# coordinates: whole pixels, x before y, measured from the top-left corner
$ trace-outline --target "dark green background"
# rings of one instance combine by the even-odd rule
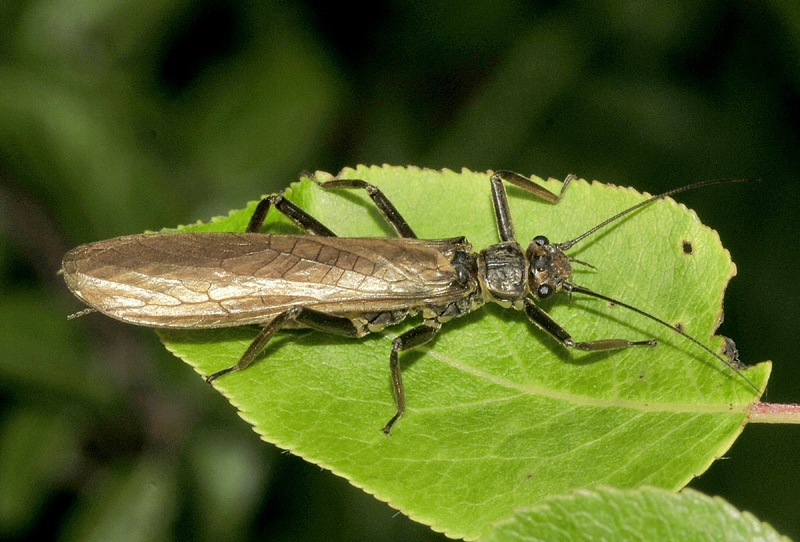
[[[144,540],[176,539],[409,540],[442,539],[337,478],[261,442],[220,395],[160,347],[154,333],[93,316],[67,322],[64,316],[81,308],[56,275],[63,253],[76,244],[208,218],[286,186],[303,169],[334,171],[361,163],[504,170],[562,178],[568,173],[656,193],[688,182],[730,176],[761,178],[761,185],[712,188],[679,196],[721,235],[740,271],[726,295],[726,320],[720,332],[734,338],[744,362],[775,361],[766,401],[800,402],[797,256],[800,151],[800,6],[793,2],[739,1],[557,3],[491,2],[393,2],[349,12],[336,2],[282,2],[17,0],[0,3],[0,437],[0,537]],[[800,434],[798,428],[751,425],[727,455],[692,485],[750,512],[800,540]]]

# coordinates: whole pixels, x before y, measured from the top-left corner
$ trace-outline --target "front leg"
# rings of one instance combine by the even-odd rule
[[[632,341],[621,339],[603,339],[590,341],[578,342],[574,341],[571,335],[548,314],[534,303],[530,298],[526,298],[524,302],[525,311],[530,320],[539,327],[555,338],[565,346],[573,349],[584,351],[600,351],[624,349],[633,346],[646,346],[653,347],[657,345],[657,341],[653,339],[642,341]]]
[[[568,185],[576,177],[571,174],[567,176],[558,195],[552,193],[522,175],[509,171],[502,170],[494,173],[490,179],[496,221],[500,238],[502,242],[516,241],[506,190],[503,181],[508,182],[529,192],[549,203],[557,203],[561,200]]]

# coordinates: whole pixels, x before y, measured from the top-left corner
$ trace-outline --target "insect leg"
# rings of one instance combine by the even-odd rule
[[[247,227],[246,232],[255,233],[259,232],[267,215],[270,207],[274,207],[291,220],[298,226],[307,232],[313,235],[332,237],[336,237],[336,234],[317,220],[280,194],[273,194],[261,200],[255,210]]]
[[[315,182],[322,188],[326,190],[349,189],[364,189],[372,199],[382,214],[401,237],[410,238],[417,238],[417,236],[396,208],[380,189],[373,185],[359,179],[340,179],[336,178],[326,181],[319,181],[314,174],[305,174],[302,176],[311,178]]]
[[[622,339],[604,339],[581,342],[575,342],[569,333],[555,321],[552,317],[539,307],[531,300],[531,299],[527,298],[524,300],[525,311],[531,321],[555,338],[565,346],[571,348],[583,351],[598,351],[622,349],[632,346],[648,346],[653,347],[657,345],[657,341],[653,339],[642,341],[630,341]]]
[[[575,174],[569,174],[564,181],[558,195],[552,193],[546,189],[538,185],[528,178],[514,172],[506,170],[501,170],[496,172],[492,175],[491,179],[503,180],[521,188],[533,194],[541,199],[550,203],[558,203],[562,198],[570,182],[575,179]]]
[[[508,182],[525,190],[550,203],[559,203],[567,187],[575,176],[571,174],[567,176],[558,195],[552,193],[525,177],[510,171],[502,170],[494,173],[490,179],[493,203],[498,231],[501,241],[506,242],[516,240],[505,186],[502,181]]]
[[[264,348],[269,341],[280,328],[286,320],[289,314],[288,311],[280,314],[266,324],[261,330],[258,335],[250,345],[242,356],[237,364],[217,372],[207,377],[206,380],[209,384],[218,378],[224,375],[241,370],[247,367]]]
[[[399,362],[398,353],[421,345],[426,343],[433,339],[441,327],[441,323],[434,319],[426,321],[422,324],[407,331],[393,340],[392,349],[390,357],[390,364],[393,388],[397,404],[397,409],[396,413],[386,425],[383,429],[384,433],[389,434],[394,424],[401,416],[405,409],[405,398],[404,389]]]
[[[267,323],[242,356],[237,364],[210,375],[205,380],[209,383],[224,375],[245,369],[263,350],[268,342],[275,334],[288,320],[293,320],[310,328],[333,334],[351,337],[362,337],[370,332],[366,324],[359,324],[347,318],[332,315],[303,307],[294,307],[281,313]]]

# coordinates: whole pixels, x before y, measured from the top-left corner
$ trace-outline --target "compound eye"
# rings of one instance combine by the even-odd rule
[[[540,246],[544,246],[549,244],[549,241],[547,237],[540,235],[535,237],[534,238],[533,240],[536,245]]]
[[[537,291],[537,295],[539,299],[544,299],[551,296],[555,290],[548,284],[543,284],[538,287]]]

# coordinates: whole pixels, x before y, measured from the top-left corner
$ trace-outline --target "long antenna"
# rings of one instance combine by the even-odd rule
[[[583,287],[570,283],[566,282],[562,285],[564,290],[571,293],[576,292],[592,296],[626,308],[659,323],[686,338],[714,356],[739,376],[758,393],[762,391],[757,387],[743,374],[741,370],[732,363],[721,356],[693,337],[689,335],[682,330],[669,324],[665,321],[638,308],[607,296],[598,293]],[[649,203],[652,199],[644,203]],[[657,198],[662,196],[655,196]]]
[[[703,181],[694,183],[667,191],[661,194],[654,196],[623,211],[602,222],[574,239],[555,245],[562,250],[567,250],[585,238],[614,221],[631,212],[660,199],[682,192],[705,186],[724,183],[745,182],[758,182],[757,180],[738,178],[731,178],[727,179],[722,179]]]

